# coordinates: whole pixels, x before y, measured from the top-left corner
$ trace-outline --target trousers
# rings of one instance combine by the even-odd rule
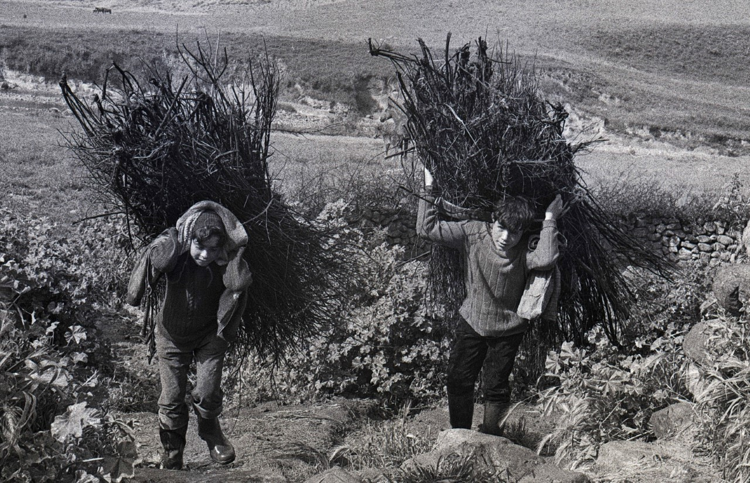
[[[192,343],[184,344],[177,344],[156,329],[156,352],[158,356],[161,385],[161,392],[158,402],[158,412],[160,428],[168,430],[178,430],[187,426],[189,419],[189,409],[186,399],[188,372],[193,361],[196,365],[196,382],[191,394],[193,408],[204,419],[215,419],[222,413],[223,395],[221,383],[224,359],[228,344],[225,340],[217,336],[215,331]]]
[[[510,402],[511,389],[509,379],[513,368],[516,355],[524,334],[520,333],[502,337],[486,337],[479,335],[462,317],[456,330],[456,339],[451,350],[448,367],[447,390],[449,396],[464,396],[472,394],[480,372],[484,367],[483,380],[484,394],[486,402],[501,403],[506,403]]]

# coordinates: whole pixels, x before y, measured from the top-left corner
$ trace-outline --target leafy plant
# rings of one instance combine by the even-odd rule
[[[702,416],[700,429],[697,433],[702,437],[701,446],[709,451],[721,465],[728,480],[739,483],[750,480],[750,444],[747,437],[750,431],[750,344],[747,320],[721,315],[706,322],[712,335],[707,342],[710,358],[710,363],[702,365],[704,390],[696,395],[697,410]]]
[[[687,364],[681,350],[683,335],[694,319],[700,286],[688,278],[675,285],[669,285],[659,278],[652,280],[647,273],[640,273],[636,276],[642,277],[637,295],[639,303],[633,319],[629,321],[622,338],[626,343],[623,348],[614,347],[599,329],[590,330],[586,346],[577,347],[571,342],[563,343],[559,351],[551,351],[546,360],[546,382],[553,385],[540,392],[540,402],[547,416],[555,416],[556,430],[544,439],[538,448],[540,452],[548,446],[554,448],[558,462],[576,466],[595,460],[600,445],[608,441],[622,439],[649,439],[653,437],[648,424],[651,414],[673,402],[690,398],[684,375]]]
[[[112,278],[118,271],[111,266],[118,258],[106,256],[111,246],[113,224],[98,224],[98,228],[81,227],[82,238],[67,238],[54,224],[43,218],[18,219],[5,209],[0,214],[0,477],[5,481],[96,481],[97,461],[105,456],[118,454],[118,444],[133,437],[122,424],[92,408],[83,399],[96,389],[99,373],[97,364],[105,359],[107,348],[92,337],[83,317],[85,307],[107,299],[115,285]],[[114,479],[120,478],[122,471],[98,473]]]

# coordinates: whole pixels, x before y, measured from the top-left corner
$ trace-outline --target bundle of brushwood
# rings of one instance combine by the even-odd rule
[[[254,277],[236,349],[246,355],[249,348],[276,362],[335,317],[337,280],[344,268],[327,229],[295,212],[273,189],[268,164],[271,127],[278,96],[279,72],[275,63],[264,53],[244,62],[230,62],[227,52],[198,44],[194,51],[181,46],[181,79],[176,81],[174,73],[179,68],[144,65],[147,82],[115,64],[108,71],[99,94],[89,104],[75,95],[64,78],[60,84],[65,100],[83,130],[66,135],[67,144],[89,172],[92,185],[112,211],[126,214],[133,244],[146,244],[165,229],[174,225],[182,213],[199,200],[212,200],[231,210],[248,230],[249,242],[244,255]]]
[[[574,155],[588,143],[569,143],[563,135],[567,113],[561,105],[553,105],[542,98],[535,70],[520,64],[519,59],[500,47],[491,50],[483,39],[476,41],[473,53],[471,43],[451,51],[449,34],[444,51],[436,58],[423,41],[419,40],[421,53],[409,55],[379,48],[370,41],[370,54],[390,59],[395,68],[404,100],[401,107],[407,118],[407,130],[416,154],[404,166],[411,175],[415,193],[419,182],[419,166],[422,162],[432,173],[440,195],[446,200],[469,210],[479,219],[489,219],[492,203],[506,195],[521,195],[532,201],[537,209],[539,230],[545,209],[558,193],[567,205],[567,211],[557,224],[564,244],[558,264],[562,275],[560,304],[556,323],[539,322],[532,325],[532,341],[543,359],[547,348],[564,340],[581,342],[589,328],[601,323],[610,339],[617,343],[621,322],[627,319],[633,291],[622,274],[623,263],[646,268],[666,276],[670,272],[666,262],[643,247],[631,236],[621,230],[598,205],[584,184],[574,162]],[[448,248],[432,247],[430,285],[433,299],[444,304],[454,316],[465,295],[462,271],[457,251]]]

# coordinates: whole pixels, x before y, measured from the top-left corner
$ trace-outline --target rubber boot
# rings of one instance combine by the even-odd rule
[[[228,464],[235,460],[235,451],[232,445],[223,434],[220,425],[218,418],[210,419],[203,418],[197,414],[198,426],[198,436],[206,442],[210,451],[211,459],[215,462],[221,464]]]
[[[176,470],[182,469],[183,465],[183,455],[185,444],[185,436],[187,427],[176,430],[172,430],[160,428],[159,432],[161,441],[164,449],[162,456],[160,467],[163,469]]]
[[[474,403],[474,395],[472,391],[471,393],[462,395],[448,395],[450,422],[452,428],[456,428],[471,429],[473,419]]]
[[[480,428],[480,432],[491,435],[502,436],[503,430],[501,423],[506,414],[509,407],[509,403],[485,402],[484,407],[484,413],[483,422]]]

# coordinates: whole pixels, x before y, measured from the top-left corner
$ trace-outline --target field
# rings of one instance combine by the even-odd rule
[[[451,31],[451,48],[484,37],[538,71],[541,87],[548,100],[564,104],[570,114],[567,134],[570,138],[596,141],[575,160],[592,188],[627,184],[656,187],[684,202],[695,196],[718,200],[736,174],[743,194],[750,194],[750,63],[750,4],[723,2],[713,5],[677,0],[538,0],[534,1],[438,0],[179,0],[8,0],[0,8],[0,213],[9,213],[5,220],[45,217],[50,231],[62,237],[87,232],[81,221],[110,211],[87,182],[85,171],[65,146],[65,136],[79,129],[62,100],[57,82],[65,74],[85,99],[91,99],[111,62],[136,69],[144,62],[170,66],[177,60],[177,44],[194,45],[196,40],[227,48],[230,58],[244,60],[264,50],[278,61],[283,71],[277,132],[272,135],[271,169],[276,187],[290,198],[320,208],[326,193],[342,194],[354,190],[397,186],[401,167],[397,159],[384,159],[381,116],[393,68],[386,60],[368,55],[367,39],[403,52],[417,52],[417,37],[439,52]],[[148,412],[154,409],[124,392],[125,381],[137,385],[154,376],[154,367],[134,362],[133,380],[109,374],[123,408]],[[235,429],[238,439],[251,440],[242,432],[263,431],[285,417],[283,408],[253,410],[248,423]],[[120,358],[138,350],[130,341],[137,337],[130,328],[105,330]],[[333,464],[323,451],[322,461],[283,469],[284,477],[299,477]],[[327,420],[327,407],[310,416],[304,406],[294,406],[292,420]],[[114,301],[100,316],[107,323],[123,317]],[[319,436],[315,424],[302,428],[306,436],[336,439],[336,429]],[[282,424],[280,440],[292,438],[298,426]],[[202,453],[194,433],[189,446],[193,458]],[[117,289],[111,273],[96,280]],[[263,444],[254,440],[244,449],[247,456]],[[95,7],[111,8],[112,14],[93,13]],[[173,481],[149,472],[150,481]],[[384,270],[402,270],[402,264],[386,264]],[[308,448],[307,459],[321,458]],[[151,437],[149,452],[159,446]],[[134,313],[124,317],[135,324]],[[304,198],[313,190],[318,198]],[[357,431],[369,431],[358,422]]]
[[[630,1],[626,10],[617,2],[592,2],[578,1],[508,4],[476,2],[457,4],[449,2],[372,2],[366,8],[356,1],[302,2],[198,2],[194,5],[166,2],[100,3],[113,9],[114,15],[91,14],[95,2],[32,1],[6,2],[0,17],[0,44],[6,69],[45,75],[52,81],[62,73],[90,82],[101,82],[104,70],[113,59],[127,66],[134,53],[146,59],[158,59],[175,50],[175,33],[186,43],[205,35],[229,49],[231,55],[243,56],[265,44],[271,54],[280,58],[287,70],[285,95],[289,101],[302,94],[354,106],[362,114],[378,110],[371,98],[373,81],[391,75],[392,70],[386,61],[367,55],[367,37],[405,51],[414,50],[417,36],[434,46],[443,45],[446,33],[453,31],[453,46],[484,35],[493,42],[508,42],[508,48],[544,72],[543,88],[551,100],[567,103],[583,124],[594,124],[604,142],[596,144],[590,153],[578,161],[593,181],[622,174],[662,180],[679,190],[695,193],[711,192],[721,187],[735,172],[748,182],[745,166],[748,154],[750,90],[740,81],[750,74],[743,57],[750,47],[742,7],[736,5],[731,9],[673,6],[663,1],[657,8],[644,1]],[[37,133],[32,139],[50,139],[64,123],[56,118],[48,130],[41,126],[46,115],[33,108],[60,104],[53,87],[49,92],[30,91],[19,101],[23,88],[0,93],[1,110],[16,109],[4,119],[2,142],[6,162],[24,164],[27,171],[38,161],[18,159],[19,154],[51,149],[49,142],[40,143],[40,147],[18,151],[12,129]],[[373,142],[359,157],[375,157],[381,147]],[[67,154],[61,151],[54,157],[66,160]]]

